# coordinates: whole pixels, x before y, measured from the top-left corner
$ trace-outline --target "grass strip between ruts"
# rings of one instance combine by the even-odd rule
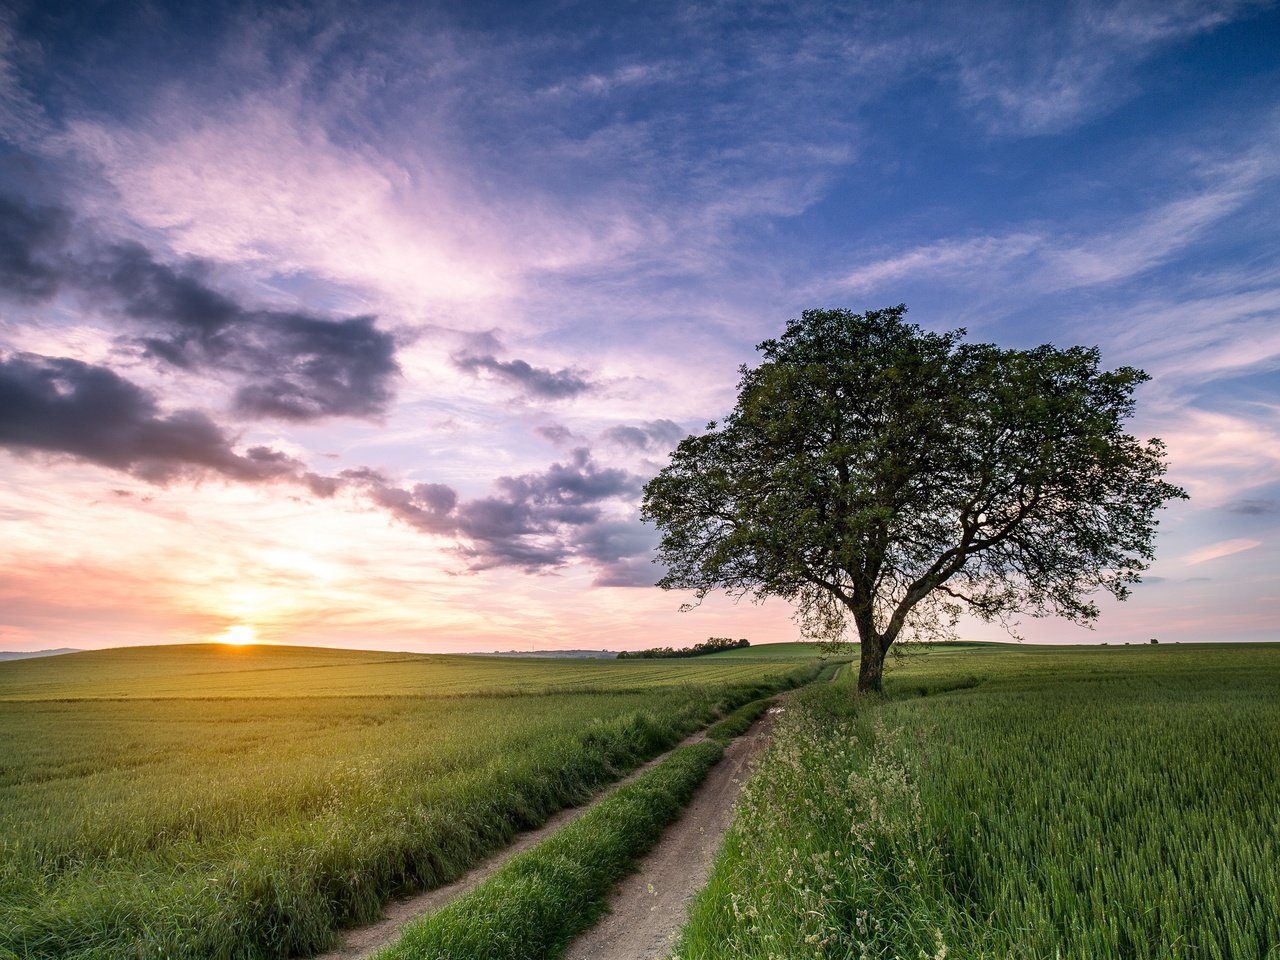
[[[774,702],[774,698],[767,697],[751,701],[735,709],[722,719],[708,727],[706,733],[709,738],[725,745],[746,732],[756,721]]]
[[[458,958],[474,960],[529,960],[556,955],[575,935],[589,928],[602,912],[611,886],[632,870],[635,861],[657,841],[668,824],[675,820],[698,786],[723,754],[723,744],[713,740],[679,748],[650,772],[620,788],[544,842],[513,859],[481,886],[406,930],[399,941],[377,954],[377,960],[440,960]]]

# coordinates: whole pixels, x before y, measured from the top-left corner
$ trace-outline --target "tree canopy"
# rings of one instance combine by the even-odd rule
[[[1158,438],[1141,442],[1123,431],[1134,410],[1133,391],[1150,377],[1133,367],[1102,370],[1096,347],[1011,349],[964,341],[965,330],[931,333],[905,321],[905,305],[857,314],[845,309],[805,311],[781,336],[758,344],[763,363],[742,369],[737,404],[725,420],[681,441],[668,464],[645,488],[643,516],[662,532],[657,560],[669,568],[659,587],[694,590],[700,599],[712,590],[791,600],[806,635],[835,642],[854,632],[861,645],[859,690],[879,691],[885,654],[900,638],[950,636],[963,609],[987,620],[1056,614],[1087,625],[1099,615],[1093,597],[1101,590],[1123,600],[1153,558],[1156,509],[1186,493],[1165,480],[1165,450]]]

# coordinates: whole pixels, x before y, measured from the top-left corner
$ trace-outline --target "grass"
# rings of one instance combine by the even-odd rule
[[[718,742],[708,741],[680,748],[653,770],[611,794],[591,810],[530,851],[516,857],[478,888],[406,930],[397,943],[377,955],[378,960],[452,960],[459,957],[492,960],[531,960],[558,955],[574,936],[588,929],[599,916],[613,884],[631,871],[634,861],[656,842],[666,825],[673,821],[725,748]]]
[[[747,731],[755,722],[775,702],[769,698],[761,698],[750,702],[734,710],[721,720],[709,727],[706,732],[709,738],[723,744],[727,744]]]
[[[288,698],[366,696],[480,696],[637,691],[676,685],[753,683],[763,676],[759,659],[774,660],[774,666],[810,664],[818,654],[807,645],[771,644],[743,662],[719,654],[698,658],[687,664],[668,660],[527,659],[460,655],[424,655],[270,646],[237,647],[215,644],[203,644],[96,651],[4,663],[0,667],[0,701],[47,700],[112,700]]]
[[[390,895],[448,882],[522,830],[587,796],[691,732],[769,689],[780,689],[818,672],[814,661],[610,663],[394,655],[306,649],[186,647],[108,651],[0,664],[0,916],[0,956],[98,958],[149,956],[219,958],[282,957],[312,952],[332,943],[336,927],[373,919]]]
[[[695,904],[678,953],[680,958],[851,957],[1189,960],[1280,957],[1280,785],[1276,765],[1280,744],[1280,646],[1171,645],[1156,647],[1059,649],[951,647],[912,660],[889,676],[889,700],[853,702],[850,672],[836,685],[815,685],[792,698],[761,771],[747,786],[738,817],[709,885]]]

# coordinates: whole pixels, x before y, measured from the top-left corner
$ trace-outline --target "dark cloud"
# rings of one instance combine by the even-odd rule
[[[153,361],[180,369],[230,375],[240,382],[234,398],[234,411],[245,417],[301,421],[332,417],[377,417],[392,400],[394,379],[399,375],[394,337],[376,327],[373,316],[332,319],[303,312],[251,309],[209,286],[207,265],[195,260],[174,265],[158,262],[147,248],[134,242],[100,245],[91,253],[73,254],[68,245],[72,221],[69,212],[52,206],[35,207],[0,197],[0,289],[22,300],[48,300],[64,289],[89,299],[98,308],[113,312],[140,328],[142,334],[125,339]]]
[[[71,219],[65,210],[50,206],[32,206],[0,195],[0,287],[18,299],[26,301],[40,301],[49,299],[57,293],[61,282],[60,256],[69,235]]]
[[[536,426],[533,432],[554,445],[559,447],[567,445],[573,438],[573,433],[565,426],[558,424]]]
[[[1278,508],[1276,501],[1265,499],[1241,499],[1227,504],[1225,508],[1228,512],[1244,515],[1256,516],[1276,513]]]
[[[241,311],[235,302],[209,288],[204,275],[207,268],[197,262],[187,265],[182,271],[156,261],[148,249],[137,243],[122,243],[109,246],[88,264],[77,264],[75,269],[77,282],[94,294],[107,296],[130,318],[173,327],[192,336],[198,335],[211,341],[236,320]],[[166,358],[183,366],[181,353]]]
[[[307,420],[331,416],[371,417],[383,413],[393,397],[392,382],[399,373],[393,337],[375,327],[375,319],[367,316],[330,321],[295,313],[258,313],[249,316],[250,323],[235,355],[243,372],[256,381],[237,390],[235,409],[246,416]]]
[[[581,531],[576,542],[577,553],[594,564],[598,572],[594,582],[598,586],[653,586],[662,575],[662,571],[652,563],[652,556],[657,538],[654,530],[638,521],[616,521],[595,524]]]
[[[108,369],[71,359],[19,354],[0,361],[0,446],[19,451],[37,451],[67,455],[121,471],[155,483],[164,483],[179,476],[212,473],[247,483],[301,478],[301,463],[278,451],[256,445],[242,455],[234,451],[231,439],[203,413],[185,409],[163,416],[152,394]]]
[[[501,478],[498,484],[512,491],[515,496],[547,504],[566,506],[579,506],[639,491],[637,478],[619,468],[600,468],[594,464],[586,447],[572,451],[572,459],[568,464],[554,463],[542,474],[531,474],[516,478]]]
[[[602,433],[602,438],[618,446],[642,451],[657,450],[667,452],[686,435],[685,431],[676,423],[668,419],[660,419],[643,423],[637,426],[623,425],[610,428]]]
[[[146,249],[134,244],[112,246],[96,263],[92,284],[97,290],[114,297],[124,315],[154,328],[154,334],[136,339],[147,356],[182,369],[207,369],[231,372],[246,381],[235,393],[234,408],[241,416],[301,421],[336,416],[369,417],[382,413],[392,398],[392,382],[399,373],[392,336],[376,328],[374,318],[367,316],[333,320],[298,312],[246,309],[211,288],[204,281],[200,264],[188,264],[182,270],[155,261]]]
[[[310,472],[305,472],[298,478],[315,496],[327,499],[333,497],[343,485],[337,478],[320,475]]]
[[[497,478],[492,495],[468,500],[461,499],[453,488],[442,484],[420,484],[408,489],[391,484],[381,473],[363,468],[342,472],[342,481],[362,488],[370,500],[401,521],[425,533],[455,538],[471,569],[511,567],[533,572],[554,568],[578,559],[608,570],[636,552],[649,552],[651,537],[638,537],[634,529],[603,518],[602,504],[635,496],[640,489],[640,479],[623,470],[596,465],[586,449],[577,449],[568,463],[554,463],[543,472]]]
[[[485,371],[500,380],[514,385],[527,395],[548,400],[566,399],[590,390],[594,386],[582,372],[566,368],[558,371],[535,367],[523,360],[500,361],[492,354],[462,354],[452,358],[456,367],[477,376],[480,371]]]

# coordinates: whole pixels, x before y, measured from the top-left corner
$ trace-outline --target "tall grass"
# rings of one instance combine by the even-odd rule
[[[1280,957],[1280,777],[1280,647],[1019,653],[956,650],[915,662],[895,677],[896,699],[856,703],[842,685],[806,689],[783,717],[762,770],[747,787],[740,812],[709,885],[692,910],[679,957],[905,957],[1179,960]]]
[[[394,945],[378,954],[378,960],[535,960],[558,955],[575,935],[587,929],[602,911],[611,886],[631,870],[633,862],[656,842],[666,825],[673,821],[723,751],[721,743],[710,741],[681,747],[655,769],[617,791],[535,848],[514,858],[480,887],[408,929]]]
[[[562,665],[503,661],[508,690],[488,694],[492,673],[458,657],[432,666],[444,696],[431,696],[430,670],[415,662],[418,695],[384,696],[385,682],[366,673],[387,663],[301,652],[291,667],[288,653],[229,651],[239,668],[205,669],[221,651],[128,651],[125,669],[104,654],[91,655],[103,677],[94,688],[76,654],[58,658],[69,672],[0,669],[0,708],[0,957],[120,957],[259,958],[305,954],[332,944],[336,927],[374,918],[389,895],[448,882],[524,828],[534,826],[766,688],[784,687],[817,670],[785,663],[703,671],[657,682],[659,674],[593,674],[595,680],[564,693]],[[149,675],[166,696],[148,700],[137,696],[135,671]],[[247,685],[260,692],[250,699],[215,695]],[[316,696],[320,684],[344,688],[344,696]],[[98,699],[69,699],[66,693],[86,690]],[[521,675],[531,694],[516,693]]]

